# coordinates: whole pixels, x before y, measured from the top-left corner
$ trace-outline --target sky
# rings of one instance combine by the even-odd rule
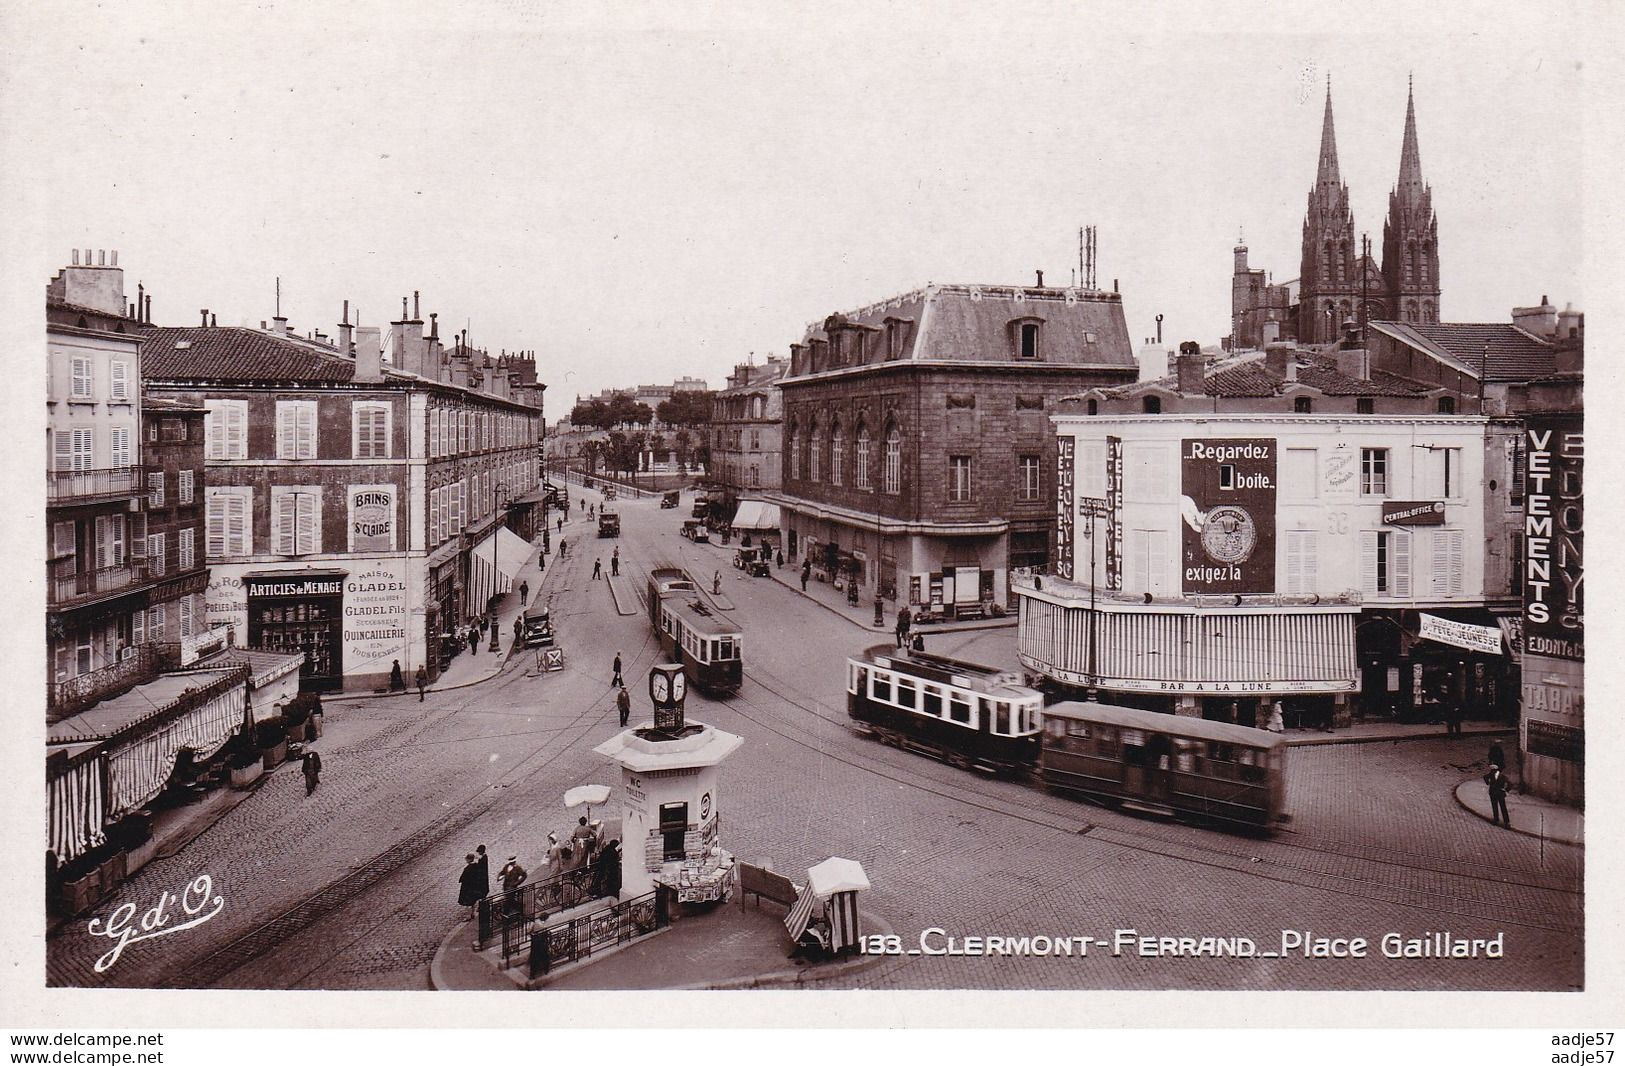
[[[118,249],[129,291],[144,282],[160,324],[194,325],[207,307],[223,326],[270,319],[280,277],[283,310],[296,330],[333,332],[347,298],[366,324],[387,324],[414,289],[448,334],[465,326],[480,347],[536,350],[552,419],[578,395],[692,374],[719,388],[734,363],[787,351],[809,322],[935,282],[1067,284],[1078,264],[1078,227],[1097,226],[1100,287],[1118,285],[1135,342],[1150,336],[1215,343],[1229,328],[1231,248],[1244,231],[1252,261],[1282,281],[1296,276],[1305,200],[1314,175],[1327,75],[1331,78],[1341,164],[1356,222],[1379,255],[1388,195],[1398,172],[1407,76],[1414,74],[1422,162],[1438,216],[1445,321],[1508,321],[1511,307],[1551,299],[1585,308],[1581,274],[1584,9],[1546,4],[1541,21],[1476,17],[1472,8],[1369,7],[1362,32],[1333,32],[1334,14],[1293,20],[1289,6],[1256,5],[1218,22],[1197,5],[981,4],[552,4],[475,0],[459,5],[252,3],[66,3],[6,10],[10,30],[29,39],[22,70],[4,81],[8,144],[24,147],[48,180],[33,187],[40,258],[28,267],[41,285],[79,248]]]

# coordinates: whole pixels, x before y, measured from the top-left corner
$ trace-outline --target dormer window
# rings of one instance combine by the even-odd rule
[[[1087,414],[1093,416],[1098,414],[1098,401],[1091,397],[1087,402]]]
[[[1299,396],[1294,399],[1294,412],[1300,414],[1307,414],[1312,412],[1312,401],[1310,397],[1306,396]]]
[[[1011,320],[1010,325],[1011,343],[1015,358],[1025,360],[1037,360],[1043,357],[1041,329],[1043,320],[1035,316],[1028,316]]]
[[[1143,398],[1143,411],[1147,414],[1158,414],[1162,413],[1162,400],[1160,396],[1153,395],[1149,395]]]

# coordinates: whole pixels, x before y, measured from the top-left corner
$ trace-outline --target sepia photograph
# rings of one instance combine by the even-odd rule
[[[115,1003],[142,1002],[147,1026],[367,1026],[541,1025],[587,1012],[596,1025],[768,1025],[769,1004],[806,1024],[939,1024],[1364,1026],[1495,1026],[1544,995],[1526,1027],[1595,1014],[1617,963],[1586,930],[1619,904],[1611,880],[1588,900],[1584,482],[1586,310],[1618,290],[1587,269],[1597,128],[1619,83],[1588,60],[1618,28],[1606,8],[1376,4],[1369,19],[1259,5],[969,4],[69,3],[7,6],[0,140],[13,161],[7,295],[19,294],[7,412],[14,633],[7,753],[8,1028],[106,1024]],[[674,1004],[656,1017],[591,1005]]]

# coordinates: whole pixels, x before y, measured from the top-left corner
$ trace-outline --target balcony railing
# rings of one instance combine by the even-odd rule
[[[52,471],[47,473],[48,502],[54,503],[101,498],[117,498],[146,494],[146,468],[137,466],[74,471]]]
[[[50,717],[53,721],[72,715],[100,701],[120,694],[155,677],[160,671],[179,665],[179,644],[152,642],[127,649],[119,661],[66,680],[48,683],[48,701]]]
[[[130,560],[120,565],[90,570],[75,570],[78,558],[67,558],[49,564],[48,601],[51,606],[67,605],[77,600],[106,596],[145,582],[149,579],[148,562],[144,559]]]

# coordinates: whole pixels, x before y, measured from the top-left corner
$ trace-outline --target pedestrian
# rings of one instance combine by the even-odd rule
[[[426,687],[428,680],[425,667],[421,664],[417,669],[415,676],[415,680],[416,686],[420,694],[420,702],[424,701]]]
[[[516,616],[514,620],[513,631],[514,643],[518,645],[523,631],[523,616]]]
[[[912,638],[911,650],[922,652],[926,649],[923,638],[923,634],[915,633]]]
[[[807,589],[810,573],[809,569],[804,567],[800,577],[801,590],[805,593]]]
[[[522,581],[519,590],[522,605],[528,604],[528,582]]]
[[[305,779],[307,796],[314,792],[319,782],[319,775],[321,768],[321,761],[319,753],[312,749],[306,749],[302,759],[302,771]]]
[[[912,620],[911,613],[907,605],[901,605],[898,610],[896,621],[896,646],[899,650],[908,646]]]
[[[392,660],[392,666],[389,683],[389,690],[392,692],[402,692],[406,691],[406,684],[402,672],[401,666],[398,660]]]
[[[1499,742],[1492,742],[1489,748],[1488,753],[1487,760],[1490,765],[1505,770],[1506,766],[1506,757],[1503,748]]]
[[[557,520],[557,531],[562,533],[562,527],[564,523],[564,519],[562,517]]]
[[[583,864],[590,860],[595,841],[593,832],[588,823],[587,817],[581,815],[578,820],[578,824],[571,836],[571,845],[579,854],[580,859]]]
[[[556,832],[550,831],[547,835],[548,842],[547,855],[547,861],[548,867],[547,876],[549,880],[556,877],[563,871],[562,854],[563,850],[558,841]]]
[[[517,890],[524,884],[528,877],[526,870],[519,863],[516,855],[511,855],[508,861],[499,873],[505,898],[505,906],[510,915],[522,914],[523,910],[523,901],[517,896]]]
[[[1447,735],[1462,735],[1462,706],[1452,695],[1446,694],[1444,713],[1447,727]]]
[[[781,548],[777,553],[776,558],[777,568],[781,569],[784,567],[785,559]]]
[[[482,614],[478,621],[479,636],[482,640],[487,634],[488,628],[488,619],[486,615]]]
[[[467,632],[466,637],[471,654],[477,654],[479,646],[479,633],[476,627],[471,625]]]
[[[610,840],[601,850],[596,864],[594,883],[595,895],[601,897],[611,897],[618,896],[622,882],[622,865],[619,840]]]
[[[617,706],[619,714],[619,723],[622,728],[626,727],[628,723],[631,703],[628,691],[623,685],[617,695]]]
[[[490,882],[487,850],[484,844],[477,846],[476,853],[476,861],[477,871],[476,884],[481,898],[490,894]]]
[[[1284,706],[1282,700],[1274,700],[1271,705],[1271,710],[1267,726],[1268,731],[1279,733],[1284,732]]]
[[[467,853],[464,866],[460,874],[458,904],[469,909],[466,918],[473,918],[474,908],[485,894],[479,891],[480,866],[475,853]]]
[[[618,548],[612,556],[611,565],[611,576],[619,576],[619,565]]]
[[[611,683],[612,687],[619,686],[624,688],[624,682],[622,676],[622,660],[620,652],[617,653],[613,661],[613,675]]]
[[[1483,776],[1487,786],[1492,812],[1492,820],[1497,824],[1510,829],[1510,818],[1505,797],[1510,789],[1510,782],[1501,766],[1492,766],[1488,773]]]
[[[714,571],[713,582],[713,595],[720,595],[720,587],[721,583],[720,570]]]
[[[592,577],[593,580],[597,580],[602,578],[602,561],[600,557],[599,559],[595,559]]]
[[[566,541],[561,538],[559,544],[559,558],[562,559],[567,557],[567,548]]]

